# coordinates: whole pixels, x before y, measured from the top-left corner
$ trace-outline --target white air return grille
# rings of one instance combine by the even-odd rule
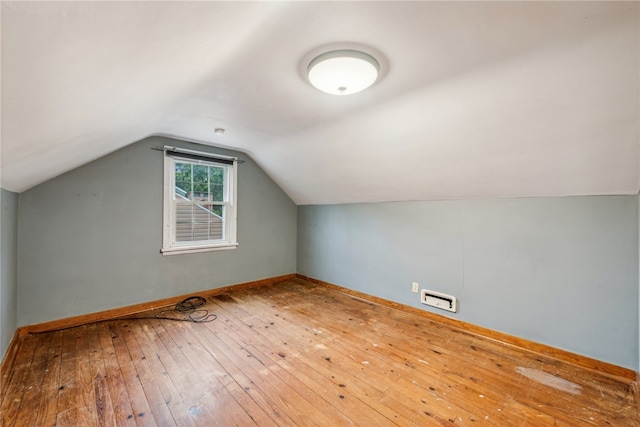
[[[457,312],[457,301],[456,297],[449,295],[433,291],[423,289],[421,292],[421,302],[424,304],[445,310],[452,312]]]

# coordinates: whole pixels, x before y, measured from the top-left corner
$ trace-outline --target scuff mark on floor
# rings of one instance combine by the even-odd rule
[[[581,394],[582,388],[580,385],[539,370],[522,367],[517,367],[516,372],[539,383],[553,388],[559,390],[570,393],[574,395]]]

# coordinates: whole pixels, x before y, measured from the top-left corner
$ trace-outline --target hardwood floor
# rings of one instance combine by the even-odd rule
[[[411,314],[372,303],[297,278],[270,286],[209,297],[206,308],[217,315],[216,321],[199,324],[146,319],[110,321],[22,337],[13,368],[1,387],[0,422],[7,426],[311,426],[315,425],[404,426],[638,426],[640,421],[631,381],[606,375],[509,346]]]

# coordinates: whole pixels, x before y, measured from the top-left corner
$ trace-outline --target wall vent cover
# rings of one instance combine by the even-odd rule
[[[452,312],[457,312],[457,301],[456,297],[449,295],[433,291],[423,289],[421,292],[421,302],[424,304],[445,310]]]

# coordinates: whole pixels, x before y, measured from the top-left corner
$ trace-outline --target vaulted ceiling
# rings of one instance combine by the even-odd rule
[[[2,187],[19,192],[152,134],[163,134],[247,152],[299,205],[373,201],[615,194],[638,194],[639,184],[640,15],[638,2],[2,2]],[[341,97],[320,93],[305,80],[304,70],[315,52],[353,44],[362,46],[381,60],[384,75],[372,88],[358,94]],[[224,137],[213,133],[218,127],[227,129]]]

